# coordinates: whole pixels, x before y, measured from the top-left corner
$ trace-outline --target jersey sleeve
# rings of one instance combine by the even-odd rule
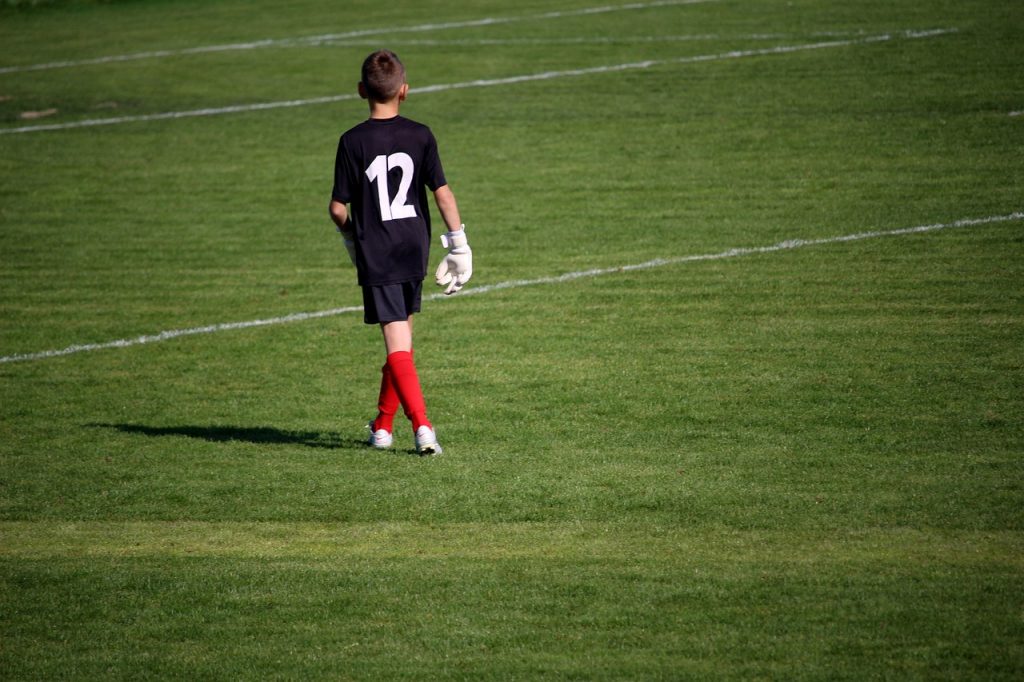
[[[351,167],[353,163],[346,150],[344,136],[339,141],[335,162],[334,181],[332,192],[332,199],[341,203],[347,203],[351,201],[354,188]]]
[[[437,146],[436,140],[432,133],[428,130],[427,135],[422,172],[422,181],[431,191],[435,191],[439,188],[447,184],[440,158]]]

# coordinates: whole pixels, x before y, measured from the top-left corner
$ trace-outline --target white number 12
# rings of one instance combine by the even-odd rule
[[[416,216],[415,207],[406,203],[408,193],[414,173],[414,166],[412,158],[404,152],[399,152],[388,156],[378,155],[372,162],[365,172],[371,183],[376,181],[378,198],[381,216],[383,221],[414,217]],[[389,201],[388,171],[398,167],[402,173],[398,191],[393,201]]]

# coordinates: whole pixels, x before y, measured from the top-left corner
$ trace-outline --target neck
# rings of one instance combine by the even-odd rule
[[[381,103],[377,102],[371,102],[370,107],[370,119],[388,119],[397,116],[399,112],[399,103],[397,97],[394,101]]]

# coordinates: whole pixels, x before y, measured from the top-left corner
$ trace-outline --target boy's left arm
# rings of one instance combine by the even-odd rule
[[[329,213],[332,219],[343,239],[345,247],[354,266],[356,262],[356,256],[354,238],[355,240],[355,232],[351,221],[348,215],[347,206],[343,203],[336,200],[332,199],[329,206]]]
[[[329,213],[332,220],[340,233],[347,234],[353,234],[354,232],[351,228],[351,224],[348,218],[348,211],[346,205],[332,198],[329,207]]]

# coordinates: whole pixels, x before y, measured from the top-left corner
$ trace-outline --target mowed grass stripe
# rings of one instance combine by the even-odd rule
[[[503,17],[486,17],[457,21],[443,21],[407,26],[396,26],[360,29],[337,33],[288,38],[264,38],[235,43],[199,46],[190,48],[155,50],[82,59],[0,67],[0,74],[92,66],[130,61],[167,58],[223,52],[252,50],[277,47],[290,47],[300,45],[317,45],[330,41],[344,41],[350,45],[347,39],[379,35],[391,35],[403,33],[422,33],[464,28],[486,27],[528,21],[543,21],[617,12],[709,3],[718,0],[657,0],[653,2],[638,2],[621,5],[609,5],[523,15],[511,15]],[[379,39],[372,45],[380,45]]]
[[[1018,211],[1007,215],[962,219],[947,223],[941,223],[889,230],[864,232],[816,239],[796,238],[761,247],[737,247],[714,253],[658,258],[644,262],[565,273],[558,275],[526,280],[514,280],[469,287],[462,292],[459,298],[508,289],[569,282],[574,280],[682,264],[777,252],[812,246],[820,246],[879,238],[903,236],[956,228],[972,227],[1024,219],[1024,212]],[[235,322],[226,322],[192,328],[167,330],[154,334],[90,344],[77,344],[64,348],[0,357],[0,364],[48,359],[84,352],[121,348],[167,341],[181,337],[307,321],[362,311],[362,306],[350,306],[311,312],[298,312],[279,317]],[[424,296],[425,300],[432,301],[451,299],[441,292]]]
[[[0,523],[0,557],[16,559],[130,557],[176,557],[295,558],[312,560],[347,557],[381,558],[556,559],[592,559],[621,560],[646,557],[672,564],[711,561],[810,563],[872,562],[905,560],[920,563],[1001,566],[1008,570],[1024,570],[1024,533],[1000,530],[869,529],[845,531],[787,531],[650,527],[611,523],[481,523],[425,524],[392,522],[351,524],[323,523],[203,522],[104,522],[30,521]]]
[[[803,51],[819,50],[887,42],[896,39],[914,40],[938,37],[958,32],[956,28],[942,28],[931,30],[908,29],[895,33],[887,33],[855,39],[835,40],[727,52],[662,59],[654,59],[485,79],[480,79],[415,87],[410,88],[409,93],[415,95],[473,88],[504,86],[530,82],[618,73],[665,66],[682,65],[790,54]],[[0,135],[63,131],[85,127],[103,126],[249,113],[269,110],[336,103],[356,99],[355,93],[246,104],[237,104],[188,110],[81,120],[62,123],[22,126],[10,128],[0,128]]]

